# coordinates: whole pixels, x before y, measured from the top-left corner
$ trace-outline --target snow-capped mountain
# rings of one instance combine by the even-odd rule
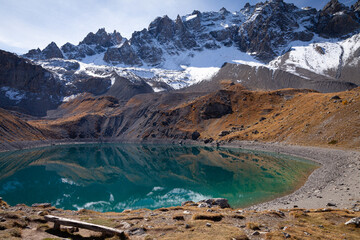
[[[311,8],[301,9],[292,4],[288,4],[280,0],[272,0],[254,5],[247,4],[240,11],[230,12],[224,8],[217,12],[202,12],[196,11],[184,16],[178,16],[174,21],[167,16],[156,18],[147,28],[133,33],[131,39],[125,39],[118,32],[108,33],[103,28],[94,33],[89,33],[77,46],[67,43],[59,48],[53,42],[43,50],[30,50],[25,56],[32,59],[48,59],[53,57],[79,60],[86,63],[113,65],[125,67],[153,67],[169,69],[181,69],[181,65],[190,66],[203,65],[215,67],[220,67],[224,62],[238,59],[245,60],[253,60],[253,58],[266,63],[283,54],[292,46],[302,42],[317,41],[321,38],[334,38],[343,37],[359,29],[360,23],[358,3],[349,8],[335,0],[331,0],[321,12]],[[217,55],[220,61],[213,61]],[[218,54],[222,52],[227,52],[222,56]]]
[[[67,43],[59,48],[53,41],[44,50],[34,49],[22,56],[32,61],[26,61],[25,68],[41,67],[36,72],[43,72],[59,90],[55,93],[49,95],[44,87],[40,94],[28,86],[17,87],[0,80],[0,97],[6,106],[10,105],[14,108],[21,106],[28,112],[33,112],[32,102],[48,101],[52,103],[38,110],[36,115],[45,115],[46,111],[82,93],[87,92],[96,95],[110,95],[125,101],[137,94],[172,90],[187,87],[211,79],[220,80],[225,78],[242,83],[250,89],[276,89],[285,87],[310,88],[326,92],[350,89],[360,84],[359,73],[360,47],[359,43],[360,17],[360,0],[350,8],[335,0],[331,0],[320,12],[313,8],[300,8],[280,0],[271,0],[255,5],[246,4],[240,11],[231,12],[223,8],[216,12],[203,12],[195,11],[190,14],[171,19],[167,16],[157,18],[145,29],[133,33],[130,39],[123,38],[119,32],[107,33],[103,28],[94,33],[90,33],[77,45]],[[12,57],[16,63],[22,61]]]
[[[44,49],[31,50],[24,56],[33,60],[69,84],[80,75],[103,77],[114,71],[120,76],[126,77],[133,81],[142,78],[152,86],[154,91],[158,91],[183,88],[210,78],[215,75],[222,65],[226,62],[247,62],[259,64],[268,64],[272,68],[277,68],[294,73],[309,56],[318,63],[331,62],[321,65],[331,65],[334,60],[333,56],[328,57],[330,51],[332,55],[337,53],[329,49],[325,55],[318,56],[318,52],[310,53],[306,55],[297,54],[300,50],[294,53],[294,49],[311,48],[315,45],[320,47],[325,44],[340,42],[360,30],[360,6],[359,1],[350,8],[335,0],[331,0],[320,12],[313,8],[299,8],[292,4],[288,4],[281,0],[272,0],[254,5],[247,4],[239,11],[231,12],[223,8],[216,12],[202,12],[196,11],[184,16],[178,16],[174,21],[167,16],[157,18],[145,29],[133,33],[130,39],[123,38],[118,32],[108,33],[104,29],[100,29],[95,33],[90,33],[77,45],[67,43],[60,48],[53,42]],[[286,68],[280,59],[287,58],[290,53],[300,58],[294,63],[290,64],[288,59]],[[61,65],[75,64],[80,67],[75,71],[65,72]],[[318,67],[311,64],[310,68],[316,68],[315,74],[321,74]]]

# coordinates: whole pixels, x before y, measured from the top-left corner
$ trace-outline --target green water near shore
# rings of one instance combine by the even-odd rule
[[[115,144],[92,144],[57,146],[3,153],[0,154],[0,196],[11,205],[22,203],[28,204],[48,202],[57,207],[72,210],[85,208],[100,211],[121,211],[125,209],[146,208],[151,209],[178,205],[187,200],[197,201],[208,198],[219,197],[227,198],[232,207],[243,207],[269,200],[291,192],[305,182],[309,175],[318,165],[309,161],[283,155],[273,154],[229,148],[216,148],[189,146],[155,145]]]

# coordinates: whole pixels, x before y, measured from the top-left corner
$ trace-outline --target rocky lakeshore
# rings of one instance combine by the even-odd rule
[[[106,213],[101,213],[89,210],[67,211],[53,207],[48,204],[36,204],[31,207],[21,204],[14,206],[9,206],[1,199],[0,222],[0,239],[149,239],[235,239],[240,240],[255,239],[358,239],[360,232],[359,224],[360,212],[351,210],[340,210],[334,207],[318,209],[309,209],[295,208],[259,211],[244,209],[233,209],[223,205],[209,204],[212,200],[197,203],[187,202],[178,207],[162,208],[154,210],[143,209],[133,210],[126,210],[121,213],[110,212]],[[109,227],[124,231],[122,236],[109,236],[80,228],[61,226],[59,230],[54,229],[52,223],[45,220],[49,214],[65,218]]]

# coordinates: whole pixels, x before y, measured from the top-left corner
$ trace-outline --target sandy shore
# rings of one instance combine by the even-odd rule
[[[270,152],[274,152],[303,158],[314,161],[321,164],[321,167],[315,170],[309,177],[306,183],[299,189],[291,194],[274,200],[249,207],[248,209],[262,210],[271,209],[292,208],[297,205],[300,208],[323,208],[328,207],[328,203],[334,204],[336,208],[356,209],[360,209],[360,152],[356,151],[302,146],[291,145],[280,143],[266,143],[242,141],[223,145],[225,147],[231,147]],[[63,144],[86,143],[96,143],[93,141],[63,141],[53,142],[45,141],[43,142],[26,142],[11,144],[11,147],[0,144],[0,151],[38,147]],[[149,143],[157,143],[178,144],[178,141],[158,140]],[[181,141],[183,144],[204,145],[193,141]],[[105,142],[115,142],[110,140]],[[117,142],[125,142],[123,141],[114,141]]]

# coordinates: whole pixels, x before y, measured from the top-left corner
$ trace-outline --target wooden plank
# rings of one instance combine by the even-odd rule
[[[93,231],[105,233],[113,235],[116,234],[120,236],[121,237],[125,238],[125,234],[124,231],[116,229],[109,227],[99,225],[70,219],[59,217],[51,215],[45,215],[44,217],[46,221],[54,222],[54,226],[64,225],[67,226],[71,226],[79,228],[87,229]]]

